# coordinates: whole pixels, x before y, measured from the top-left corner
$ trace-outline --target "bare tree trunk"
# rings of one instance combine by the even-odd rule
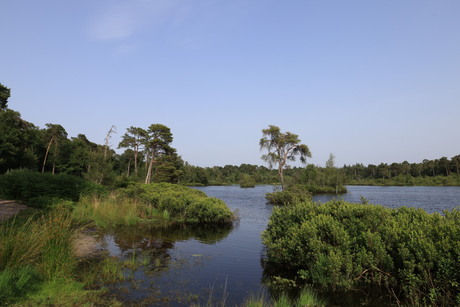
[[[278,173],[280,177],[281,185],[281,190],[284,191],[284,179],[282,165],[280,165],[278,169]]]
[[[134,152],[134,165],[135,173],[136,177],[138,173],[138,168],[137,164],[138,164],[137,160],[138,156],[138,152],[137,148]]]
[[[128,163],[127,173],[127,177],[131,176],[130,175],[130,168],[131,158]]]
[[[145,181],[146,185],[147,183],[151,183],[151,177],[154,160],[154,158],[153,154],[152,154],[149,164],[146,177]]]
[[[54,138],[51,138],[51,139],[47,147],[47,148],[44,159],[42,167],[42,173],[44,173],[44,171],[47,159],[52,142],[53,144]]]
[[[106,136],[105,140],[104,153],[104,159],[108,158],[107,157],[107,150],[109,146],[109,142],[112,133],[116,133],[116,127],[113,125],[112,125]]]

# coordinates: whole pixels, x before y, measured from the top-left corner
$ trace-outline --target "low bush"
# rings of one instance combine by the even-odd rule
[[[274,208],[269,224],[262,237],[267,249],[266,267],[281,269],[287,277],[295,279],[297,283],[306,283],[332,289],[348,289],[372,286],[381,286],[401,295],[408,303],[416,305],[457,305],[460,301],[460,211],[456,209],[439,214],[429,214],[421,209],[409,208],[390,209],[380,206],[348,203],[341,201],[333,201],[323,204],[308,202],[297,202],[289,206]]]
[[[207,197],[203,199],[196,199],[191,202],[189,206],[185,208],[185,215],[186,221],[196,223],[227,223],[233,219],[233,214],[228,208],[224,201],[216,198]]]
[[[266,193],[266,198],[269,203],[274,204],[284,205],[293,203],[297,201],[307,201],[311,200],[311,194],[305,185],[292,185],[287,187],[284,191],[278,191],[271,193]]]
[[[243,175],[241,180],[240,183],[240,187],[243,188],[254,188],[256,185],[256,181],[254,177],[249,175],[245,175],[247,174]]]
[[[324,186],[308,185],[307,188],[310,193],[314,195],[319,194],[340,194],[347,193],[347,190],[345,186],[337,186],[339,187],[333,186]]]

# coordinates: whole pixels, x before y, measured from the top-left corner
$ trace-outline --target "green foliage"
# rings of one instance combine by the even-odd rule
[[[0,272],[0,302],[7,303],[13,303],[19,300],[26,294],[37,290],[37,286],[41,283],[42,279],[38,273],[33,267],[29,266],[21,266],[23,267],[11,268],[7,268]]]
[[[28,218],[19,217],[0,224],[0,305],[7,304],[17,304],[21,306],[69,306],[96,305],[100,306],[117,305],[116,301],[103,297],[104,292],[100,290],[88,290],[88,288],[94,289],[98,282],[105,282],[119,278],[121,274],[120,269],[114,268],[113,261],[103,260],[94,266],[78,267],[78,263],[73,253],[73,240],[79,229],[74,226],[68,208],[59,207],[48,211],[41,211],[42,215],[35,214]],[[94,278],[95,271],[98,277]]]
[[[104,228],[113,227],[119,225],[132,225],[144,222],[154,222],[158,224],[175,222],[198,223],[202,224],[211,223],[231,223],[234,217],[232,213],[223,201],[213,198],[207,197],[204,192],[182,186],[167,183],[147,184],[136,184],[132,183],[125,188],[119,190],[109,197],[105,197],[102,199],[98,197],[84,197],[75,207],[73,211],[73,217],[80,222],[94,222],[99,226]]]
[[[10,172],[0,176],[0,196],[6,198],[24,201],[30,205],[40,208],[55,204],[57,199],[66,200],[77,201],[82,193],[93,193],[96,191],[101,192],[101,188],[81,178],[69,175],[62,174],[54,175],[46,173],[42,174],[36,172],[24,170]]]
[[[36,149],[39,145],[39,131],[34,125],[22,119],[19,113],[9,109],[2,110],[0,107],[0,175],[11,169],[26,168],[36,169],[38,165],[38,161]]]
[[[10,89],[0,83],[0,110],[5,109],[7,108],[8,100],[10,96]]]
[[[321,298],[312,290],[308,288],[301,289],[301,291],[297,299],[288,297],[287,293],[283,293],[275,300],[269,302],[263,297],[251,297],[245,301],[245,303],[241,306],[250,307],[312,307],[323,307],[328,305],[326,300]]]
[[[71,220],[69,214],[64,210],[56,210],[45,216],[34,216],[24,221],[10,221],[0,225],[0,273],[0,292],[4,299],[8,301],[18,299],[18,293],[25,295],[39,289],[42,283],[55,278],[65,278],[74,274],[76,266],[76,260],[73,255],[72,240],[75,232],[71,226]]]
[[[273,125],[269,125],[269,128],[262,130],[263,136],[259,141],[260,149],[265,149],[269,152],[263,155],[262,159],[268,163],[270,168],[277,164],[278,168],[278,173],[280,178],[282,189],[284,189],[284,180],[283,171],[288,161],[295,161],[295,157],[299,156],[302,163],[306,164],[306,158],[311,157],[311,153],[307,145],[303,144],[300,144],[301,141],[296,134],[289,132],[282,133],[279,127]]]
[[[254,177],[246,174],[244,174],[240,182],[240,187],[243,188],[252,188],[256,186],[256,181]]]
[[[347,178],[347,184],[372,185],[384,185],[425,186],[456,186],[460,185],[460,155],[456,155],[449,160],[446,156],[439,159],[431,160],[424,159],[421,163],[410,163],[406,161],[399,163],[392,163],[390,164],[382,163],[378,165],[371,165],[365,166],[361,164],[357,164],[343,167],[343,171]]]
[[[266,198],[271,204],[275,204],[284,205],[291,204],[297,201],[307,201],[311,200],[311,194],[307,186],[299,185],[292,185],[287,187],[284,191],[278,191],[271,193],[266,193]]]
[[[311,194],[315,195],[318,194],[338,194],[347,193],[347,190],[345,186],[341,186],[337,187],[333,186],[323,186],[311,185],[306,187]]]
[[[394,293],[402,293],[402,297],[412,304],[441,304],[453,305],[460,290],[460,242],[460,210],[444,211],[444,216],[437,214],[429,214],[420,209],[408,208],[390,209],[379,206],[347,203],[342,201],[333,201],[323,204],[297,202],[289,206],[275,208],[266,231],[263,235],[264,243],[267,247],[267,263],[269,267],[282,268],[285,274],[293,274],[297,280],[327,288],[336,288],[347,289],[371,286],[383,286],[394,290]]]
[[[233,219],[233,215],[225,203],[225,202],[219,199],[210,197],[207,197],[203,199],[197,199],[191,202],[191,203],[185,210],[185,218],[187,222],[196,223],[220,223],[222,224],[231,222]]]
[[[233,215],[223,201],[213,198],[207,197],[204,192],[186,187],[167,183],[159,183],[157,184],[137,184],[126,188],[123,192],[130,196],[135,196],[143,202],[149,204],[162,211],[167,210],[172,218],[192,223],[230,223],[233,219]]]
[[[72,218],[82,224],[89,223],[93,223],[99,227],[104,228],[112,228],[121,225],[134,225],[142,222],[147,218],[157,220],[155,214],[144,205],[131,199],[122,197],[116,197],[114,194],[107,197],[85,196],[74,206],[72,213]]]

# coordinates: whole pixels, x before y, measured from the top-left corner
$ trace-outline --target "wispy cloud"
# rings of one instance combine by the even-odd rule
[[[153,24],[161,23],[170,18],[172,11],[176,5],[176,0],[132,0],[130,1],[106,1],[101,9],[102,12],[95,16],[89,26],[89,34],[92,39],[98,41],[110,41],[126,39],[132,36],[137,32]]]

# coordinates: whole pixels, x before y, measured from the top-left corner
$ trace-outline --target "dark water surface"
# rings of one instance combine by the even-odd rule
[[[146,227],[138,227],[120,228],[103,238],[111,255],[123,258],[128,263],[134,259],[143,265],[125,271],[129,281],[112,286],[113,292],[128,305],[143,304],[149,306],[189,306],[195,302],[205,306],[211,296],[215,305],[225,300],[228,306],[241,305],[248,296],[266,295],[268,291],[262,282],[263,270],[261,263],[264,251],[260,235],[266,227],[273,207],[267,204],[264,197],[267,192],[272,192],[273,186],[259,186],[255,188],[243,189],[238,186],[228,186],[216,187],[197,187],[209,196],[220,198],[225,201],[232,211],[236,211],[240,218],[233,227],[225,228],[220,227],[214,228],[185,227],[162,229],[153,229]],[[394,187],[348,186],[348,193],[338,197],[350,202],[361,202],[361,195],[371,203],[380,204],[388,207],[411,206],[422,208],[429,212],[438,212],[460,206],[460,187]],[[323,202],[337,197],[334,195],[315,196],[314,200]]]

